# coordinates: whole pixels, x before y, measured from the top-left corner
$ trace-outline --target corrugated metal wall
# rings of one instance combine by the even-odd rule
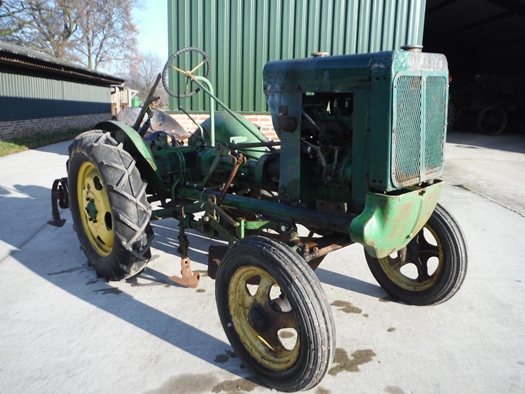
[[[210,57],[212,70],[211,79],[218,97],[235,111],[254,112],[266,111],[265,99],[262,89],[262,70],[265,63],[270,60],[310,57],[312,52],[324,51],[334,55],[371,52],[394,49],[406,44],[422,44],[425,4],[425,0],[168,0],[168,14],[169,48],[171,53],[186,47],[197,47],[203,49]],[[201,92],[192,98],[181,100],[180,104],[187,109],[195,111],[203,110],[207,103]],[[178,108],[179,101],[172,97],[171,108]]]
[[[82,115],[111,112],[111,88],[95,86],[34,76],[3,72],[0,69],[0,121],[48,117]]]

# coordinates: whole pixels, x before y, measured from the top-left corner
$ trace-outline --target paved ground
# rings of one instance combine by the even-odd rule
[[[190,290],[168,283],[167,277],[179,271],[179,260],[176,254],[176,222],[164,221],[155,224],[154,258],[145,273],[133,280],[108,284],[96,277],[79,248],[69,212],[61,211],[67,222],[61,229],[45,224],[50,218],[50,186],[54,178],[64,176],[68,142],[0,159],[0,393],[244,393],[265,393],[270,391],[257,383],[235,357],[220,325],[214,302],[214,282],[205,276],[197,289]],[[317,271],[333,309],[337,332],[337,356],[334,369],[311,393],[525,393],[525,265],[525,136],[511,135],[488,137],[472,134],[452,133],[446,148],[447,166],[445,177],[447,182],[441,201],[461,223],[469,245],[469,271],[461,291],[447,303],[432,307],[414,307],[390,301],[368,271],[360,246],[352,246],[330,255]],[[211,241],[198,236],[191,236],[193,268],[205,270],[206,250]]]

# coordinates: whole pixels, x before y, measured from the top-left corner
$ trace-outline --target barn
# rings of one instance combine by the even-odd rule
[[[8,140],[38,133],[45,133],[77,129],[88,129],[98,122],[112,117],[111,95],[122,84],[124,80],[98,72],[94,72],[73,64],[67,63],[32,50],[4,42],[0,42],[0,140]]]
[[[260,0],[247,2],[242,0],[168,0],[169,49],[171,53],[185,47],[199,47],[209,55],[212,66],[211,80],[218,96],[231,108],[260,123],[267,110],[262,85],[262,70],[265,63],[270,60],[308,57],[314,52],[320,51],[335,55],[371,52],[397,49],[406,44],[422,45],[425,52],[439,52],[447,56],[452,77],[451,89],[451,107],[457,110],[456,126],[463,131],[477,130],[490,134],[499,134],[517,123],[524,129],[522,112],[525,107],[525,76],[520,55],[525,48],[525,0],[355,0]],[[175,110],[181,106],[196,114],[207,111],[207,101],[203,95],[196,95],[187,100],[171,100],[170,107]]]

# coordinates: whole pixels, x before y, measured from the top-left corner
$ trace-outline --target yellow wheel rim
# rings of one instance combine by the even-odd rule
[[[445,257],[442,244],[434,229],[427,224],[421,231],[409,244],[406,249],[406,258],[401,257],[404,255],[400,251],[379,260],[382,269],[392,282],[401,288],[411,291],[422,291],[434,286],[441,276],[445,263]]]
[[[77,191],[79,212],[85,232],[91,244],[98,254],[102,256],[108,256],[111,252],[113,246],[114,240],[113,220],[109,201],[105,186],[96,167],[90,162],[84,162],[79,169],[77,181]]]
[[[234,327],[245,348],[257,362],[275,371],[287,370],[295,364],[299,355],[300,345],[298,321],[287,300],[281,293],[280,289],[275,279],[264,270],[254,266],[244,266],[237,269],[231,278],[228,289],[228,295],[229,309]]]

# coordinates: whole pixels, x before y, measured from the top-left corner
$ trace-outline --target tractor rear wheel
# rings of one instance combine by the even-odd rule
[[[453,217],[443,207],[438,204],[432,215],[421,231],[414,237],[403,251],[398,251],[387,257],[378,259],[370,256],[365,252],[367,263],[373,275],[383,289],[393,297],[409,304],[418,305],[429,305],[441,303],[452,297],[459,289],[463,282],[467,269],[467,246],[459,226]]]
[[[70,206],[74,227],[82,247],[90,263],[95,269],[98,275],[108,280],[119,280],[130,277],[138,273],[144,268],[151,256],[150,247],[154,235],[150,224],[151,209],[146,197],[146,185],[142,180],[134,160],[110,134],[99,131],[89,131],[77,137],[69,148],[68,175]]]
[[[254,374],[267,385],[278,390],[289,392],[309,389],[317,385],[325,375],[331,363],[335,349],[335,336],[333,319],[329,305],[319,281],[307,264],[284,243],[261,236],[249,236],[237,242],[226,254],[219,266],[216,279],[216,301],[221,322],[228,338],[237,355]]]

